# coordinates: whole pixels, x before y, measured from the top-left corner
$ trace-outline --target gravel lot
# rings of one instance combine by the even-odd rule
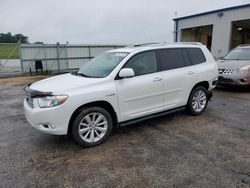
[[[41,133],[30,127],[24,117],[22,105],[24,94],[23,88],[25,84],[19,81],[0,82],[0,187],[227,187],[250,187],[250,90],[220,89],[215,90],[213,100],[209,103],[207,111],[202,115],[197,117],[189,116],[185,112],[181,112],[115,130],[113,134],[106,143],[95,148],[83,149],[74,144],[67,136],[54,136]]]

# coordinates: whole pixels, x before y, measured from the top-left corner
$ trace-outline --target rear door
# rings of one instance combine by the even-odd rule
[[[194,85],[196,79],[195,72],[190,64],[190,61],[188,56],[187,53],[184,48],[169,48],[167,49],[162,49],[158,50],[158,57],[163,75],[164,87],[164,105],[165,109],[169,109],[186,105],[187,100],[189,96],[191,90]]]
[[[125,64],[123,68],[131,68],[135,71],[135,76],[131,78],[116,79],[116,86],[118,95],[119,107],[121,121],[125,121],[127,120],[136,118],[161,111],[163,108],[163,80],[162,73],[157,71],[160,69],[156,60],[156,55],[155,51],[149,51],[143,52],[138,54],[134,56]]]
[[[214,64],[212,63],[207,63],[206,57],[201,49],[202,48],[198,48],[192,47],[194,48],[187,48],[185,49],[188,55],[190,62],[192,66],[192,70],[191,70],[195,76],[197,81],[196,83],[203,81],[207,81],[209,72],[214,70]]]

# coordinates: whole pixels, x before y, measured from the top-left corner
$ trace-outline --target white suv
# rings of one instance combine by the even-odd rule
[[[49,78],[35,83],[26,87],[26,95],[24,103],[25,116],[29,123],[35,128],[43,132],[58,135],[72,134],[75,141],[82,146],[88,147],[95,146],[105,141],[110,134],[113,126],[122,126],[134,123],[150,118],[162,115],[185,108],[193,115],[198,115],[203,113],[206,108],[208,101],[212,96],[211,90],[216,86],[218,71],[216,64],[212,56],[205,46],[198,44],[177,44],[167,45],[152,45],[128,47],[109,51],[102,54],[83,65],[78,72],[65,74]]]

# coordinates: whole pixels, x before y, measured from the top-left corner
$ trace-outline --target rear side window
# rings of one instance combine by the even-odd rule
[[[194,65],[199,64],[205,62],[206,62],[206,60],[204,55],[201,49],[199,48],[186,48],[188,54],[191,62]]]
[[[181,49],[177,49],[173,48],[174,49],[161,49],[158,51],[159,59],[162,71],[163,70],[169,70],[183,67],[185,66],[185,62],[184,61],[182,51]]]

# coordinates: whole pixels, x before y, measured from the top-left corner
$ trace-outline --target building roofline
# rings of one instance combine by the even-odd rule
[[[209,11],[205,12],[192,15],[181,17],[172,19],[175,20],[173,21],[180,20],[191,18],[200,16],[207,15],[220,12],[226,11],[233,10],[237,9],[242,8],[250,7],[250,3],[242,5],[241,5],[230,7],[219,9],[211,11]]]

